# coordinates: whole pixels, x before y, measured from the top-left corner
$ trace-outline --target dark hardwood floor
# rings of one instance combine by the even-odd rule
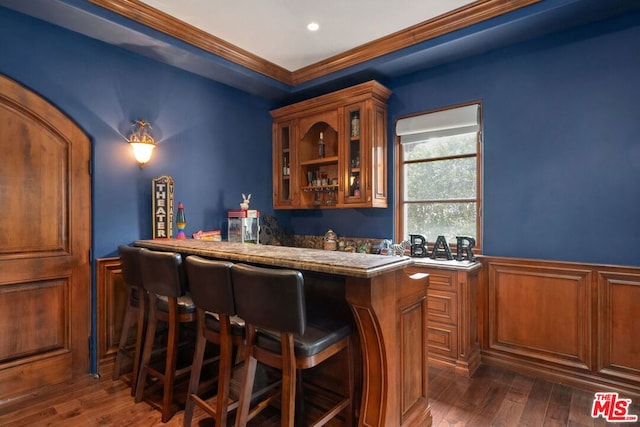
[[[539,379],[532,378],[501,369],[482,365],[472,378],[457,377],[450,371],[430,367],[430,400],[434,426],[465,426],[472,427],[495,426],[595,426],[616,425],[601,418],[594,419],[590,416],[594,393]],[[179,411],[166,425],[160,422],[160,413],[148,399],[136,405],[130,395],[128,378],[124,377],[114,382],[108,374],[99,379],[88,376],[56,386],[47,387],[26,397],[0,402],[0,426],[6,427],[19,426],[127,426],[182,426],[184,411]],[[213,421],[197,408],[193,426],[213,426]],[[251,426],[264,426],[279,425],[273,413],[252,422]],[[634,402],[630,414],[640,415],[640,402]],[[110,372],[109,366],[103,372]],[[631,425],[629,422],[617,425]]]
[[[429,379],[430,401],[434,426],[458,426],[479,427],[484,426],[503,427],[566,426],[575,427],[590,426],[629,425],[634,423],[608,423],[602,418],[592,419],[591,412],[595,393],[540,379],[526,376],[498,368],[482,365],[471,379],[458,377],[447,371],[430,367]],[[640,416],[640,402],[634,402],[629,412]]]

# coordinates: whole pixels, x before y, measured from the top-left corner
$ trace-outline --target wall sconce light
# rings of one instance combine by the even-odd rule
[[[150,135],[149,130],[151,127],[150,123],[143,120],[138,120],[132,125],[133,129],[128,141],[132,148],[134,153],[134,156],[139,163],[141,168],[151,159],[152,152],[156,145],[154,138]]]

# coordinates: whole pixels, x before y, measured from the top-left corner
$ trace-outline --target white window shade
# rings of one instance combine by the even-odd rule
[[[401,137],[401,143],[408,143],[428,140],[429,139],[479,131],[479,103],[465,106],[406,118],[398,120],[396,124],[396,134]]]

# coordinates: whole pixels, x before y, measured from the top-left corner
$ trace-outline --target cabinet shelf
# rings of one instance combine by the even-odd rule
[[[320,165],[333,164],[338,162],[338,156],[332,156],[330,157],[318,158],[300,162],[300,166],[316,165]]]

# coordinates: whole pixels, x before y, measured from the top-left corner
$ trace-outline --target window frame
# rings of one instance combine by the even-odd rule
[[[394,225],[395,240],[399,241],[410,238],[403,220],[405,204],[415,202],[406,202],[404,191],[404,165],[419,163],[424,161],[404,161],[401,137],[397,135],[395,129],[399,120],[458,108],[473,105],[478,105],[478,127],[476,144],[476,237],[475,254],[481,254],[483,243],[482,217],[483,209],[483,174],[482,163],[483,121],[482,117],[483,111],[482,104],[480,100],[447,106],[439,108],[401,116],[395,118],[394,129],[395,158],[394,167],[395,178],[394,193]],[[429,161],[444,161],[452,159],[473,157],[468,154],[457,155],[440,157],[436,159],[429,159]],[[438,236],[426,235],[429,253],[433,250],[433,245]],[[457,248],[455,244],[450,243],[451,250],[455,252]],[[451,199],[446,201],[454,203],[459,199]],[[444,236],[448,240],[456,236]]]

